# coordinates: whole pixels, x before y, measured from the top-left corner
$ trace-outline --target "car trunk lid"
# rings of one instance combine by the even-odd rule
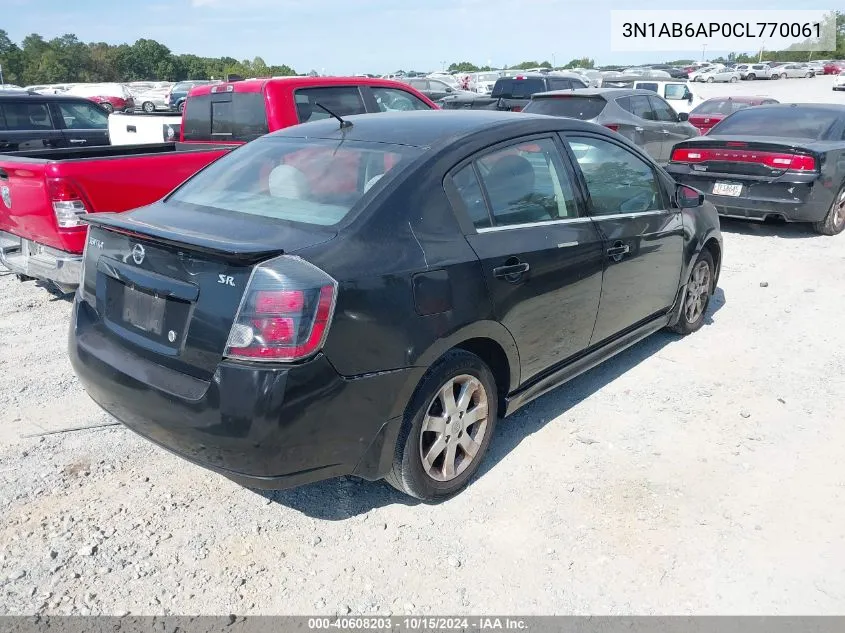
[[[103,214],[91,219],[81,286],[82,298],[93,310],[101,332],[156,363],[204,380],[210,379],[224,354],[229,333],[256,264],[282,254],[287,254],[332,239],[337,233],[324,227],[299,228],[289,223],[221,214],[216,210],[189,204],[155,204],[128,214]]]
[[[694,139],[676,144],[671,154],[670,163],[679,164],[688,164],[694,171],[764,178],[778,178],[788,173],[818,174],[821,156],[806,144],[796,143],[795,139],[783,139],[772,137],[759,137],[709,136],[705,138]]]

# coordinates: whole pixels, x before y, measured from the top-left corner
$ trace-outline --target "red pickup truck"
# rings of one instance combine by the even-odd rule
[[[0,263],[23,279],[41,279],[63,293],[72,291],[78,284],[83,249],[87,232],[85,213],[126,211],[157,201],[195,173],[240,144],[279,129],[330,116],[327,110],[340,116],[400,110],[434,109],[438,106],[410,86],[393,81],[361,77],[294,77],[251,80],[200,86],[190,91],[183,114],[180,142],[148,145],[37,150],[0,154]]]

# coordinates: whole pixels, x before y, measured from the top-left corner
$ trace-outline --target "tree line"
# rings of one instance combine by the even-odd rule
[[[48,40],[37,34],[28,35],[19,45],[11,40],[6,31],[0,29],[0,63],[4,82],[23,86],[41,84],[87,82],[173,81],[222,78],[230,74],[252,77],[285,76],[298,74],[288,65],[267,65],[261,57],[240,61],[231,57],[210,58],[189,54],[175,55],[164,45],[152,39],[139,39],[133,44],[112,45],[104,42],[83,43],[72,33]]]

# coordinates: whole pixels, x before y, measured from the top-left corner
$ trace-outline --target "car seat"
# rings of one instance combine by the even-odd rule
[[[282,164],[275,167],[271,170],[268,179],[268,188],[270,196],[275,197],[279,197],[298,200],[307,199],[309,190],[309,185],[306,176],[299,170],[289,165]]]

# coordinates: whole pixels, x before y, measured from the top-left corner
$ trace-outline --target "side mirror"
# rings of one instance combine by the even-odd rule
[[[689,119],[689,113],[683,112],[679,113],[678,114],[678,121],[682,122],[690,120]]]
[[[694,94],[693,93],[689,93],[687,99],[689,103],[692,103],[694,98]]]
[[[451,87],[446,86],[445,92],[450,93],[454,92],[454,89]]]
[[[682,209],[695,208],[700,206],[704,203],[705,197],[704,193],[694,188],[684,185],[679,185],[676,186],[675,199],[677,206]]]

